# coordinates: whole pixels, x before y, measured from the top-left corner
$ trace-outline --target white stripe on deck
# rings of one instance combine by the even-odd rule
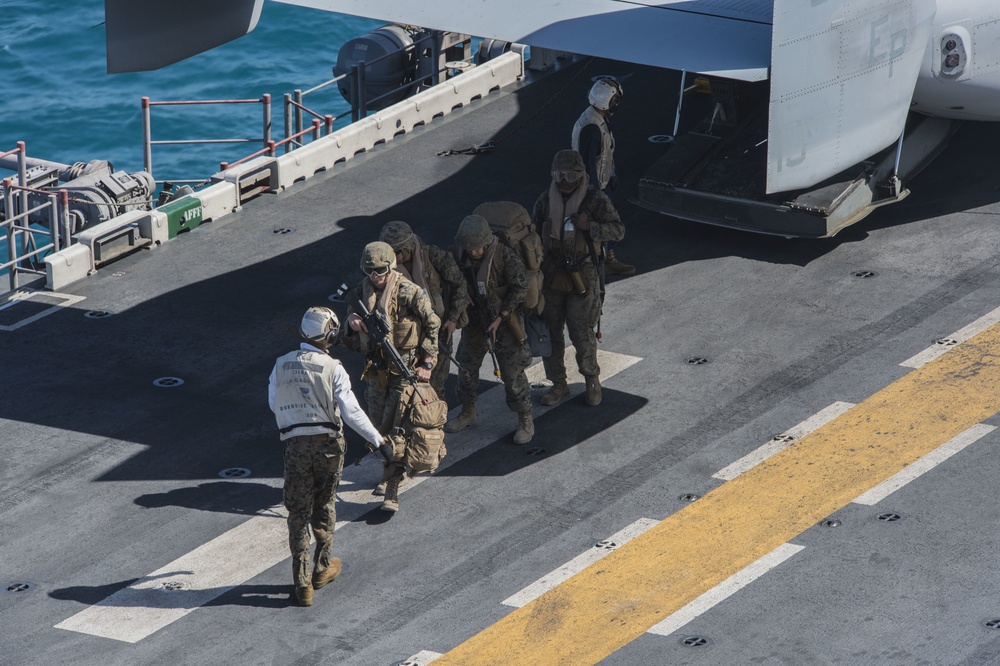
[[[277,505],[254,517],[55,626],[63,629],[131,643],[138,642],[210,601],[290,557],[284,506]],[[448,452],[441,470],[469,456],[514,430],[517,418],[506,406],[502,383],[481,394],[477,401],[479,426],[446,437]],[[353,459],[345,460],[343,479],[338,494],[336,530],[380,506],[382,499],[370,493],[381,478],[382,466],[375,455],[368,455],[359,467],[353,465]],[[598,351],[602,382],[642,360],[634,356]],[[431,478],[437,483],[447,482],[447,478],[422,475],[404,481],[400,489],[401,494]],[[570,395],[584,391],[582,375],[569,371]],[[535,382],[545,378],[540,362],[527,370],[529,381]],[[567,368],[576,368],[574,348],[566,349]],[[553,408],[534,404],[535,417]],[[400,514],[405,515],[406,507],[403,503]]]
[[[844,402],[835,402],[811,417],[771,440],[754,451],[712,475],[714,479],[731,480],[784,449],[849,410],[855,404]]]
[[[679,629],[780,564],[805,547],[786,543],[735,574],[698,597],[650,629],[648,633],[667,636]]]
[[[439,653],[426,650],[423,650],[403,661],[399,666],[425,666],[442,656],[442,653]]]
[[[900,366],[916,369],[937,358],[947,352],[957,344],[964,342],[979,333],[1000,322],[1000,308],[997,308],[951,335],[942,339],[950,342],[942,344],[935,344],[901,363]]]
[[[854,503],[873,506],[886,497],[935,467],[997,428],[984,424],[977,424],[942,445],[933,451],[853,500]]]
[[[550,573],[540,578],[520,591],[504,600],[502,604],[518,608],[530,602],[606,556],[618,548],[656,525],[658,521],[646,518],[642,518],[603,541],[597,543],[591,548]]]
[[[135,643],[289,557],[288,536],[283,507],[275,507],[272,514],[256,516],[105,599],[60,623],[54,627],[131,643]]]

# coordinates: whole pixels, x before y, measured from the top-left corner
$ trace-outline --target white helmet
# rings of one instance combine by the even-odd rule
[[[301,336],[308,341],[326,344],[332,344],[340,329],[340,323],[335,313],[330,308],[314,306],[308,309],[301,319],[299,331]]]
[[[610,77],[606,77],[597,80],[593,85],[588,95],[589,103],[598,110],[613,113],[617,110],[623,96],[623,89],[620,83],[615,79]]]

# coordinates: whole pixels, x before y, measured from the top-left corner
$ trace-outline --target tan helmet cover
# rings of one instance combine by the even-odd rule
[[[412,250],[414,246],[414,235],[410,226],[405,221],[390,221],[383,226],[380,235],[380,240],[390,245],[395,251],[408,250]]]
[[[577,171],[581,173],[585,173],[585,167],[582,156],[577,151],[570,149],[565,149],[557,152],[552,163],[552,173],[563,171]]]
[[[396,268],[396,261],[395,252],[390,244],[380,241],[376,241],[365,246],[362,256],[361,268],[364,273],[368,274],[374,269],[381,268],[387,265],[391,270]]]
[[[467,215],[462,221],[455,238],[456,245],[462,252],[486,247],[492,244],[495,238],[487,220],[480,215]]]

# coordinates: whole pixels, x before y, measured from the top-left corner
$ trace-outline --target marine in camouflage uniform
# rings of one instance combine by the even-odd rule
[[[351,292],[371,312],[380,312],[387,320],[393,345],[419,382],[428,382],[437,358],[440,320],[435,313],[430,299],[423,290],[396,270],[395,251],[387,244],[381,241],[367,244],[362,255],[361,267],[367,278]],[[347,317],[348,331],[345,338],[349,347],[359,348],[366,352],[366,366],[363,378],[367,381],[366,396],[370,417],[384,436],[391,427],[402,395],[404,378],[383,354],[382,349],[369,335],[362,319],[355,311]],[[390,463],[384,473],[385,497],[382,508],[387,511],[398,511],[398,488],[405,472],[401,463]],[[429,383],[422,391],[432,391]]]
[[[274,413],[284,447],[284,503],[288,513],[287,520],[296,598],[302,606],[311,606],[313,590],[321,588],[338,576],[342,566],[339,558],[331,557],[334,529],[336,520],[335,495],[341,477],[345,447],[343,424],[347,424],[366,439],[373,450],[383,444],[383,439],[362,410],[351,388],[350,379],[342,364],[328,355],[326,351],[340,328],[336,316],[329,308],[310,308],[302,318],[299,331],[303,341],[298,349],[277,359],[269,379],[268,403]],[[310,526],[317,543],[310,576]]]
[[[540,229],[545,251],[542,264],[545,305],[543,314],[551,335],[552,355],[543,359],[546,375],[554,385],[541,399],[543,405],[554,405],[568,394],[564,356],[565,351],[564,328],[568,329],[570,339],[574,345],[577,365],[586,382],[586,403],[594,407],[601,402],[600,370],[597,360],[597,341],[595,332],[602,310],[602,272],[601,243],[620,240],[624,237],[624,225],[609,198],[589,182],[581,156],[575,150],[562,150],[556,154],[552,164],[552,181],[549,188],[537,198],[532,215],[533,220]]]
[[[397,270],[424,290],[430,298],[435,312],[442,321],[438,343],[440,353],[431,375],[430,383],[439,397],[445,399],[445,382],[449,374],[450,360],[447,355],[452,353],[452,338],[458,322],[470,300],[463,276],[456,263],[454,256],[449,252],[436,246],[423,243],[405,221],[391,221],[384,226],[380,234],[380,240],[390,245],[396,253]]]
[[[513,438],[515,444],[524,444],[530,441],[534,433],[529,383],[524,372],[531,360],[531,354],[523,335],[523,324],[519,310],[527,292],[527,281],[521,260],[513,249],[500,241],[492,232],[486,219],[478,215],[470,215],[463,220],[457,233],[453,251],[473,299],[468,309],[468,324],[464,326],[457,353],[457,360],[461,365],[457,394],[462,407],[461,413],[445,425],[445,432],[455,432],[476,425],[476,404],[480,368],[492,341],[509,409],[518,414],[518,425]]]

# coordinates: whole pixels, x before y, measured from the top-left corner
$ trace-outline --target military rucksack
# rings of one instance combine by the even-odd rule
[[[481,216],[486,219],[495,235],[505,244],[513,249],[523,264],[528,284],[528,291],[521,309],[526,314],[540,314],[544,306],[542,291],[542,281],[541,264],[544,251],[542,241],[530,216],[524,207],[517,203],[508,201],[482,203],[476,208],[473,214]]]
[[[409,471],[410,476],[420,472],[434,472],[446,455],[443,426],[447,420],[448,406],[446,402],[439,399],[433,388],[428,384],[420,383],[418,392],[411,383],[404,387],[393,423],[392,436],[395,460],[402,463]]]

